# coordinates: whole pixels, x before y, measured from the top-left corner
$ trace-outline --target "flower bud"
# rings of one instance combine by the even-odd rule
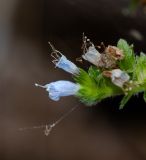
[[[111,71],[104,71],[103,74],[104,76],[112,78],[111,79],[111,80],[113,83],[114,84],[119,87],[122,88],[123,88],[124,83],[129,81],[130,77],[127,73],[119,69],[115,69]]]

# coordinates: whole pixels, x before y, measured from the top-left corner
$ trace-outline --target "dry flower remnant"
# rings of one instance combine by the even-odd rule
[[[88,40],[87,37],[83,35],[83,53],[82,57],[85,61],[86,60],[91,63],[98,67],[103,68],[115,68],[116,66],[116,64],[118,60],[122,60],[124,57],[123,51],[115,46],[108,45],[110,46],[106,47],[103,53],[99,53],[92,42],[91,43],[89,38]]]

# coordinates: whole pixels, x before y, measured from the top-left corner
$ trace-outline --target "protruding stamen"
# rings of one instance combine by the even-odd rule
[[[37,87],[46,88],[45,86],[35,83],[36,88]]]
[[[76,61],[82,63],[83,61],[82,57],[78,57],[77,59],[76,57]]]
[[[48,43],[50,46],[52,50],[51,56],[56,59],[60,58],[61,55],[62,57],[62,54],[57,50],[55,48],[49,41]],[[60,54],[60,55],[59,56],[59,54]]]
[[[56,51],[55,47],[50,43],[52,42],[48,42],[48,43],[50,46],[53,52]]]
[[[101,42],[101,46],[105,51],[106,46],[105,46],[104,42]]]
[[[52,60],[53,64],[57,65],[56,64],[58,63],[58,60],[54,59],[56,60]],[[55,67],[56,67],[57,66],[55,66]]]
[[[88,36],[85,36],[84,32],[83,35],[82,42],[83,40],[82,49],[84,54],[86,54],[87,50],[88,52],[89,47],[94,45],[90,40],[90,39],[86,37]]]
[[[87,43],[86,45],[87,38],[83,32],[83,38],[82,36],[83,43],[82,47],[84,55],[87,51]]]
[[[57,51],[51,53],[51,56],[56,60],[60,59],[62,55],[59,51],[55,50]]]
[[[48,43],[52,49],[51,57],[53,57],[55,59],[51,61],[56,65],[57,62],[58,64],[58,62],[62,56],[62,54],[57,50],[55,48],[49,41]]]

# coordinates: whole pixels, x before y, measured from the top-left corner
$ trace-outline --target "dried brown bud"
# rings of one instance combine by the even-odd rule
[[[104,71],[102,72],[103,76],[110,78],[111,78],[112,74],[111,71]]]
[[[110,57],[116,60],[122,60],[124,57],[123,51],[118,48],[115,46],[113,46],[109,45],[105,50],[105,54],[109,55]]]

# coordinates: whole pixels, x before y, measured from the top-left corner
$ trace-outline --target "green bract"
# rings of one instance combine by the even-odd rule
[[[102,100],[108,97],[113,97],[111,96],[119,95],[123,93],[122,89],[116,86],[107,78],[103,76],[101,71],[95,67],[93,67],[91,66],[88,71],[88,73],[81,69],[80,70],[80,74],[74,78],[76,82],[80,84],[81,85],[81,89],[78,92],[76,96],[79,97],[82,102],[89,106],[93,105]]]
[[[134,71],[135,67],[135,57],[133,49],[133,45],[129,46],[127,42],[125,40],[121,39],[120,39],[117,44],[117,47],[122,50],[123,50],[124,54],[124,59],[119,62],[118,65],[119,63],[119,68],[122,70],[127,71],[125,72],[132,73]]]

